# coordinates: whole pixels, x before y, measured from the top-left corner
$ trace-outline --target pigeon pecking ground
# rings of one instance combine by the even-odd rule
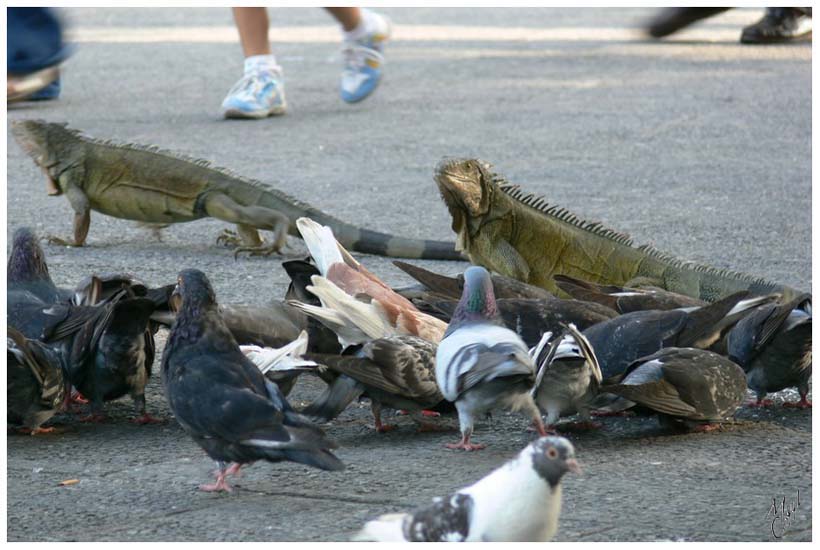
[[[65,10],[78,49],[63,71],[63,96],[57,101],[11,107],[8,119],[35,117],[66,122],[96,137],[148,143],[203,158],[275,185],[345,220],[410,237],[452,238],[449,218],[432,180],[432,169],[442,156],[478,155],[494,163],[507,178],[572,210],[681,257],[757,274],[811,291],[811,47],[804,45],[749,47],[736,43],[741,27],[760,17],[757,9],[732,10],[659,45],[632,38],[651,10],[522,10],[385,9],[397,26],[396,39],[387,45],[387,72],[379,90],[363,104],[345,105],[336,97],[340,63],[335,33],[326,14],[315,8],[270,9],[276,51],[288,80],[289,115],[264,121],[222,121],[218,106],[242,68],[228,9],[126,9]],[[113,420],[89,426],[63,414],[54,418],[62,434],[7,437],[7,537],[12,541],[71,540],[345,540],[379,514],[408,510],[475,481],[515,455],[534,437],[520,415],[498,414],[490,423],[478,422],[474,437],[489,447],[473,454],[443,449],[457,432],[416,434],[408,418],[397,418],[401,430],[375,434],[368,405],[350,408],[326,428],[348,469],[330,474],[294,464],[256,464],[242,471],[233,494],[215,495],[195,491],[215,466],[171,418],[156,373],[147,387],[147,410],[167,423],[137,427],[127,422],[133,408],[129,398],[105,405]],[[655,418],[605,418],[600,432],[570,435],[584,474],[567,478],[557,540],[773,540],[772,529],[786,540],[811,540],[811,412],[776,409],[739,411],[737,425],[710,434],[670,435],[658,429]],[[131,223],[93,214],[87,249],[44,246],[55,283],[70,287],[92,271],[133,271],[152,285],[173,282],[179,269],[192,266],[208,274],[220,301],[245,303],[284,296],[287,278],[276,257],[233,260],[232,252],[212,244],[224,224],[211,220],[170,227],[160,242]],[[8,139],[7,231],[25,224],[42,234],[69,235],[72,213],[64,197],[47,198],[42,172]],[[410,279],[384,258],[357,256],[391,286],[407,284]],[[303,377],[290,396],[295,406],[307,404],[323,383]],[[788,526],[770,513],[773,502],[796,502],[799,490],[799,508]],[[424,268],[456,274],[466,263],[424,261]],[[319,28],[298,43],[302,26]],[[302,244],[291,240],[294,255],[304,255]],[[157,343],[160,353],[168,333],[161,331]]]

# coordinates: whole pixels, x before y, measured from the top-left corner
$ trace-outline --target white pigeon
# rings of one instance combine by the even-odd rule
[[[439,344],[436,357],[436,379],[444,398],[456,404],[462,437],[458,443],[448,444],[449,449],[479,450],[485,446],[470,442],[475,417],[499,407],[515,411],[520,410],[531,417],[541,437],[546,434],[538,409],[531,394],[535,379],[535,367],[525,344],[517,334],[503,326],[496,306],[491,278],[485,268],[473,266],[465,271],[463,292],[444,337]]]
[[[410,514],[388,514],[367,523],[352,540],[357,541],[405,542],[543,542],[551,540],[557,531],[562,499],[561,479],[567,472],[580,473],[580,468],[574,457],[574,448],[566,438],[554,436],[540,438],[530,444],[515,457],[474,484],[460,490],[447,498],[436,498],[431,505],[421,508]]]

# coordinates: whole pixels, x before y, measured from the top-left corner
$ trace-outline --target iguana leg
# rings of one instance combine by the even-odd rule
[[[243,252],[249,252],[253,255],[268,255],[280,251],[285,244],[290,223],[286,216],[275,210],[258,206],[244,206],[237,203],[225,194],[214,194],[207,198],[205,204],[205,210],[209,216],[229,222],[237,224],[239,236],[243,239],[245,246],[238,248],[236,254]],[[272,243],[267,245],[260,239],[256,230],[269,230],[275,234]]]
[[[75,212],[73,225],[74,231],[74,241],[68,241],[52,235],[46,237],[47,242],[58,245],[79,247],[84,245],[90,226],[90,205],[86,196],[83,191],[75,186],[70,186],[66,188],[65,194]]]

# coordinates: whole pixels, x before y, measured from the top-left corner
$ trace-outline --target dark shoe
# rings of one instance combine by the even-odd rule
[[[810,40],[812,32],[811,19],[811,12],[801,8],[767,8],[766,13],[760,21],[743,29],[740,40],[741,43],[754,44],[782,43],[791,41]]]
[[[667,8],[660,12],[647,26],[647,31],[649,35],[655,38],[660,38],[671,34],[702,19],[708,18],[728,10],[732,8],[720,7],[713,8],[695,7],[674,8]]]

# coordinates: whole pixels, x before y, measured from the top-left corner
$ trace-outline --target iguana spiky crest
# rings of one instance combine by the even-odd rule
[[[543,197],[522,190],[493,171],[490,164],[477,159],[447,159],[437,166],[435,178],[443,199],[453,217],[453,229],[458,233],[457,248],[467,252],[472,262],[552,291],[558,292],[551,275],[564,274],[603,284],[656,286],[705,300],[713,301],[740,290],[749,290],[755,293],[780,292],[785,300],[800,293],[796,290],[759,277],[682,260],[661,252],[649,245],[636,246],[628,235],[606,227],[601,223],[584,220],[563,207],[552,205]]]

